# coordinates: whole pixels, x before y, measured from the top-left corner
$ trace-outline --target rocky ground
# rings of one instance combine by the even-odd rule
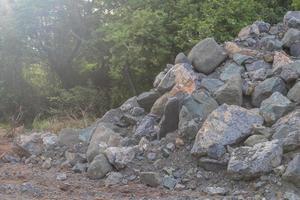
[[[1,158],[0,171],[0,199],[186,199],[286,199],[293,200],[300,199],[300,59],[300,12],[294,11],[286,14],[282,23],[272,26],[266,22],[258,21],[242,29],[235,40],[221,45],[217,44],[213,38],[208,38],[199,42],[186,56],[182,53],[178,54],[174,65],[169,64],[155,79],[152,90],[131,98],[118,108],[109,111],[92,125],[84,129],[64,129],[58,135],[51,133],[30,133],[18,136],[11,141],[3,138],[0,147]]]

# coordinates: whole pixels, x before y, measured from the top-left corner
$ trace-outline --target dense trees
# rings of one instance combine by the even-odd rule
[[[258,19],[262,19],[274,23],[279,21],[292,4],[299,7],[299,1],[279,0],[182,0],[36,0],[0,0],[0,120],[8,120],[18,113],[23,112],[23,121],[31,122],[36,116],[67,115],[74,117],[81,117],[86,114],[99,115],[106,109],[117,105],[123,100],[129,96],[135,95],[144,90],[150,88],[155,74],[163,68],[165,63],[172,62],[178,52],[187,51],[200,40],[208,36],[213,36],[220,42],[231,39],[243,27]]]

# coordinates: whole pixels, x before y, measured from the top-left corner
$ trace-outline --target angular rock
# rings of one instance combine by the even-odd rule
[[[300,147],[300,110],[296,108],[296,110],[281,118],[272,126],[274,133],[272,137],[274,139],[279,139],[281,142],[283,146],[284,151],[286,152],[295,150]]]
[[[156,187],[160,185],[162,180],[161,179],[160,175],[158,174],[160,173],[152,172],[141,172],[140,175],[140,179],[141,183],[142,183],[149,186],[154,187]]]
[[[290,48],[292,44],[294,44],[298,42],[300,42],[300,31],[296,29],[292,28],[288,30],[285,34],[282,40],[283,46],[289,48]]]
[[[300,154],[299,154],[295,156],[291,162],[289,162],[288,166],[284,174],[283,175],[283,179],[294,184],[298,187],[300,188]]]
[[[85,173],[87,171],[88,167],[87,163],[78,163],[74,165],[72,169],[73,172],[76,173]]]
[[[299,57],[300,55],[300,42],[297,42],[293,44],[290,46],[290,55],[294,57]]]
[[[158,130],[155,128],[157,124],[158,117],[157,116],[152,114],[149,114],[145,116],[138,125],[135,131],[134,135],[136,138],[140,138],[145,137],[151,139],[158,135]]]
[[[237,53],[233,55],[233,61],[239,65],[243,65],[252,63],[254,60],[255,59],[251,56],[241,54]]]
[[[185,106],[183,106],[180,112],[179,117],[179,122],[178,127],[179,133],[181,136],[189,141],[195,140],[194,139],[200,127],[201,123],[200,124],[200,119],[194,117]]]
[[[168,133],[174,131],[178,128],[179,117],[180,107],[180,103],[177,97],[171,97],[173,98],[169,98],[168,102],[166,104],[163,117],[159,125],[160,130],[159,131],[159,138],[165,137],[164,136]]]
[[[260,47],[265,50],[270,51],[279,51],[281,50],[283,45],[281,41],[275,38],[277,37],[273,36],[265,36],[267,37],[263,37],[260,41]]]
[[[117,172],[110,172],[107,177],[105,181],[105,186],[107,187],[116,185],[121,184],[123,179],[123,175],[121,173]]]
[[[244,143],[246,146],[253,146],[259,143],[266,142],[268,141],[268,138],[264,135],[253,135],[248,138],[247,139]]]
[[[248,72],[253,71],[260,69],[270,69],[272,68],[271,64],[268,63],[263,60],[259,60],[257,61],[256,61],[250,64],[246,64],[246,68]]]
[[[184,53],[183,54],[182,52],[178,54],[175,59],[175,64],[176,64],[184,63],[191,64],[191,60],[190,62],[189,60]]]
[[[87,158],[88,162],[92,162],[95,156],[96,156],[101,153],[103,153],[106,148],[113,144],[109,144],[109,141],[111,141],[111,138],[119,136],[119,134],[113,130],[113,126],[112,124],[104,123],[99,123],[90,141],[87,152]]]
[[[209,187],[205,188],[204,192],[205,192],[210,195],[227,195],[225,194],[229,191],[227,189],[220,187]]]
[[[108,161],[104,154],[100,154],[96,156],[93,161],[88,168],[87,173],[88,177],[92,179],[100,179],[104,177],[105,177],[108,172],[112,171],[112,167]]]
[[[278,92],[274,92],[269,98],[264,100],[261,104],[260,110],[260,114],[264,117],[266,123],[268,124],[272,124],[276,122],[277,120],[290,111],[294,108],[294,104],[287,98],[280,93]]]
[[[296,83],[289,91],[287,95],[287,96],[290,100],[294,102],[298,105],[300,105],[300,81]]]
[[[270,172],[273,168],[278,167],[281,163],[283,151],[280,143],[277,139],[272,141],[257,144],[252,147],[241,147],[234,149],[232,153],[229,161],[227,171],[235,176],[233,177],[238,179],[243,178],[247,179],[256,177],[264,173]]]
[[[187,108],[190,113],[192,114],[193,118],[201,118],[201,120],[204,120],[208,115],[209,114],[218,107],[218,103],[209,95],[209,93],[203,90],[196,90],[191,96],[186,98],[184,101],[183,105]]]
[[[149,112],[151,109],[151,108],[155,102],[160,96],[160,94],[158,92],[154,91],[148,91],[150,92],[145,92],[141,94],[137,97],[137,101],[139,105],[147,111]]]
[[[271,27],[271,25],[270,24],[263,21],[257,21],[253,24],[257,25],[258,28],[260,33],[265,33],[269,32],[269,31]]]
[[[137,97],[135,96],[136,97],[132,97],[130,98],[120,106],[121,111],[126,112],[127,112],[134,108],[135,107],[140,107],[137,100]]]
[[[244,40],[250,37],[256,36],[260,34],[259,27],[255,24],[250,25],[245,27],[239,32],[238,37],[243,40]]]
[[[276,74],[278,70],[279,71],[280,71],[282,67],[290,64],[294,62],[283,52],[276,52],[274,53],[273,66],[273,73]]]
[[[299,75],[296,68],[295,68],[292,63],[291,65],[283,66],[281,69],[280,77],[287,83],[289,84],[290,83],[294,82],[299,76]]]
[[[218,171],[225,170],[227,166],[228,162],[228,160],[219,160],[207,158],[203,157],[204,158],[200,158],[198,162],[198,166],[201,167],[207,171]]]
[[[125,168],[129,162],[130,163],[135,157],[136,153],[136,149],[133,147],[110,147],[105,150],[105,154],[108,159],[108,160],[115,168],[119,170]]]
[[[206,78],[202,79],[200,86],[200,87],[205,89],[211,93],[215,92],[217,89],[223,85],[224,85],[224,82],[220,81],[222,80],[211,78]]]
[[[217,44],[213,38],[206,38],[197,44],[191,51],[188,56],[189,60],[193,63],[192,64],[197,70],[198,71],[202,73],[208,74],[214,71],[216,67],[217,67],[225,60],[227,56],[226,53],[222,47]]]
[[[259,107],[262,101],[266,99],[271,96],[274,92],[279,92],[285,95],[287,91],[286,90],[285,84],[282,79],[281,79],[277,77],[273,77],[273,78],[266,79],[266,80],[260,83],[256,86],[252,95],[252,104],[257,107]]]
[[[106,112],[101,119],[96,122],[98,123],[105,123],[118,124],[123,116],[123,114],[121,110],[122,109],[116,108],[118,109],[112,109]]]
[[[219,104],[221,104],[225,103],[229,105],[237,105],[241,106],[243,102],[242,82],[240,75],[237,75],[228,80],[225,84],[216,90],[214,94],[215,98]]]
[[[42,153],[43,149],[43,143],[41,138],[39,134],[37,133],[32,133],[34,134],[26,135],[22,135],[18,136],[15,142],[15,145],[23,150],[22,151],[23,156],[30,157],[28,156],[35,155],[39,155]]]
[[[235,76],[240,75],[241,75],[241,74],[244,70],[244,68],[236,64],[232,63],[225,67],[224,71],[221,73],[220,78],[222,81],[226,81],[230,79]]]
[[[159,92],[164,93],[172,89],[175,84],[175,70],[173,66],[162,78],[159,84],[158,83],[157,89]]]
[[[288,25],[288,27],[293,28],[299,28],[300,26],[300,11],[288,11],[285,15],[283,20],[285,25]]]
[[[229,105],[224,104],[215,110],[209,115],[199,131],[196,138],[192,151],[193,155],[205,155],[210,147],[214,145],[220,145],[225,146],[239,143],[243,139],[251,134],[252,126],[256,124],[257,125],[263,125],[263,119],[257,112],[233,105],[229,106]]]
[[[91,126],[81,130],[79,134],[79,140],[87,144],[89,144],[90,141],[95,130],[97,126],[95,125],[93,125]]]
[[[150,113],[159,117],[161,117],[163,115],[165,106],[168,100],[168,99],[171,95],[168,93],[166,93],[163,95],[159,98],[158,98],[152,107]]]
[[[162,185],[166,188],[170,190],[173,190],[175,187],[177,183],[177,180],[174,178],[170,176],[165,176],[167,177],[164,177],[162,181]]]
[[[270,69],[263,68],[253,71],[249,72],[248,74],[252,81],[262,81],[266,79],[272,75],[272,70]]]
[[[80,130],[74,129],[63,129],[58,135],[58,140],[59,144],[64,145],[70,147],[76,144],[80,143],[79,136]]]

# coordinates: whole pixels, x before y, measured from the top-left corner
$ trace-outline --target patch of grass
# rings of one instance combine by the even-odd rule
[[[84,119],[75,120],[75,119],[60,118],[52,117],[54,118],[42,119],[35,119],[33,122],[32,127],[34,131],[42,132],[47,131],[54,133],[57,133],[61,131],[62,129],[67,128],[84,128],[89,125],[93,123],[95,120],[94,118]]]

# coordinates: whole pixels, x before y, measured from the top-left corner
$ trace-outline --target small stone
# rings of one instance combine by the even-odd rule
[[[184,146],[184,141],[180,138],[176,138],[175,142],[175,146],[178,148],[182,146]]]
[[[151,161],[157,160],[156,159],[156,154],[157,153],[151,152],[147,154],[147,159]]]
[[[164,148],[162,150],[162,154],[164,158],[168,158],[170,155],[170,151],[168,149]]]
[[[88,168],[87,173],[88,177],[92,179],[99,179],[105,177],[106,174],[112,170],[112,167],[108,161],[105,155],[104,154],[100,154],[96,156],[93,161]]]
[[[173,190],[177,183],[177,180],[174,178],[170,176],[166,176],[168,177],[164,177],[162,183],[164,187],[170,190]]]
[[[107,177],[105,181],[105,186],[107,187],[117,185],[121,183],[122,183],[123,177],[123,175],[121,173],[117,172],[110,172]]]
[[[154,187],[156,187],[160,185],[161,183],[161,179],[159,173],[153,172],[141,172],[140,175],[140,179],[141,183],[142,183],[149,186]]]
[[[229,191],[227,189],[220,187],[209,187],[205,188],[204,192],[205,192],[211,195],[227,195],[225,194]]]
[[[88,167],[86,163],[78,163],[74,165],[72,169],[73,172],[76,173],[85,173],[86,172]]]
[[[50,169],[52,166],[52,160],[53,159],[49,158],[47,159],[46,159],[42,165],[42,168],[46,169]]]
[[[168,143],[166,146],[167,149],[171,151],[174,151],[175,149],[175,145],[172,143]]]
[[[64,173],[60,173],[56,175],[56,180],[60,181],[64,181],[67,180],[67,175]]]

